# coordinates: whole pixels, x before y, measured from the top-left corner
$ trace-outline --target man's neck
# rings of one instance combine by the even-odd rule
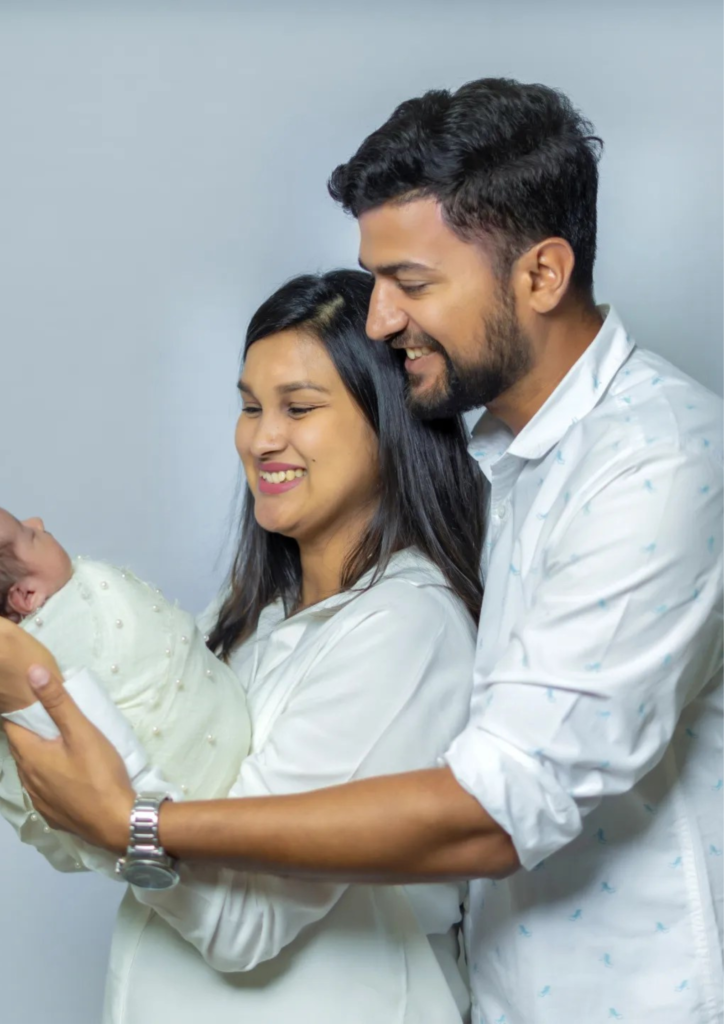
[[[601,329],[603,321],[599,312],[595,307],[590,310],[572,311],[552,324],[535,347],[537,352],[532,369],[510,389],[488,404],[487,409],[516,435],[522,430],[544,404],[593,341]]]

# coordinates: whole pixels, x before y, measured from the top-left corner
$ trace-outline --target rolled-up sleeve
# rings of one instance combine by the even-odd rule
[[[704,454],[665,445],[612,462],[590,491],[581,488],[579,500],[572,496],[548,535],[524,608],[513,625],[507,646],[491,670],[476,675],[470,723],[444,757],[460,784],[474,796],[512,838],[522,866],[531,869],[579,835],[585,817],[605,797],[627,792],[659,762],[671,740],[682,711],[720,670],[722,662],[722,488],[720,468]]]

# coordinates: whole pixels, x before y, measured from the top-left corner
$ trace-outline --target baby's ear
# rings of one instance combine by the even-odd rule
[[[32,581],[27,579],[15,583],[9,590],[7,600],[8,618],[12,621],[18,622],[23,618],[30,614],[42,603],[39,593],[32,585]]]

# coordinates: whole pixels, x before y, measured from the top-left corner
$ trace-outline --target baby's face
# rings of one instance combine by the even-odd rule
[[[0,545],[8,545],[11,549],[13,558],[20,565],[20,577],[10,590],[8,601],[10,608],[21,618],[37,610],[54,594],[69,582],[72,576],[72,566],[70,557],[54,537],[46,531],[42,520],[36,517],[21,522],[5,510],[0,509]]]

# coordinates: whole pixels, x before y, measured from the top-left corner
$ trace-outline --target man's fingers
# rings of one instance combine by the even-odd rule
[[[36,696],[60,731],[62,737],[66,742],[71,740],[74,724],[81,713],[60,680],[51,675],[46,667],[38,665],[32,665],[28,671],[28,682]]]

